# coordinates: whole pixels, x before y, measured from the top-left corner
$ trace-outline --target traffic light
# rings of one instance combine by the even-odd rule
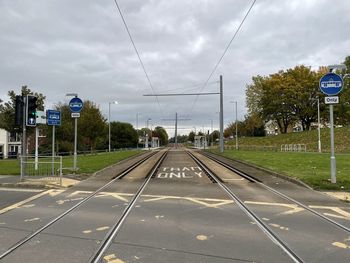
[[[37,101],[37,97],[36,97],[32,95],[27,95],[26,108],[26,126],[31,126],[35,127],[36,125],[36,117]]]
[[[22,126],[23,122],[23,97],[18,95],[17,94],[15,101],[15,126]]]

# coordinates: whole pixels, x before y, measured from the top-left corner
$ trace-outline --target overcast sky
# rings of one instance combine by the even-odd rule
[[[188,133],[188,129],[209,130],[213,119],[214,128],[218,128],[219,95],[202,96],[195,102],[195,97],[158,97],[159,105],[154,97],[146,97],[142,94],[162,93],[219,92],[219,74],[224,76],[224,114],[225,126],[234,119],[234,101],[238,101],[238,118],[243,119],[246,113],[245,102],[245,87],[255,75],[266,75],[301,64],[317,69],[319,66],[340,63],[350,54],[350,0],[258,0],[221,63],[206,87],[203,86],[252,2],[247,0],[125,0],[118,1],[153,86],[152,90],[140,65],[115,4],[113,0],[38,0],[32,1],[0,0],[0,98],[7,100],[7,90],[20,91],[21,85],[27,85],[34,91],[43,93],[46,97],[46,109],[58,102],[69,102],[66,93],[78,93],[81,99],[94,101],[108,118],[108,103],[117,99],[119,105],[111,105],[111,119],[131,123],[136,126],[136,114],[139,113],[139,127],[144,127],[146,119],[151,118],[153,127],[159,125],[167,127],[170,136],[174,135],[174,121],[163,120],[174,118],[177,111],[179,118],[191,119],[179,121],[180,133]]]

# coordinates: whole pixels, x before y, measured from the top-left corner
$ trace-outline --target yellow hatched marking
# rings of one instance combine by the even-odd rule
[[[43,196],[51,193],[55,191],[56,190],[51,189],[40,193],[24,200],[12,205],[7,207],[0,210],[0,215],[4,213],[19,207],[30,202]]]
[[[310,208],[319,209],[326,209],[331,210],[341,215],[346,219],[350,220],[350,213],[338,207],[322,206],[310,206]]]
[[[295,204],[289,204],[279,203],[261,202],[250,201],[246,201],[243,203],[250,204],[262,205],[275,206],[280,206],[284,207],[291,208],[291,209],[285,212],[279,214],[284,215],[288,215],[297,213],[303,211],[304,209]]]

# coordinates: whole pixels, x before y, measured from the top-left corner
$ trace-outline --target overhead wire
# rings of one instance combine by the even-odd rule
[[[155,91],[149,76],[147,72],[145,67],[138,50],[136,46],[125,19],[117,1],[118,0],[114,0],[114,2],[117,8],[122,20],[129,37],[132,44],[135,52],[137,56],[141,66],[146,77],[153,94],[155,94]],[[156,97],[156,100],[160,110],[160,113],[163,113],[162,112],[158,96],[154,96]]]
[[[233,41],[236,37],[243,25],[250,12],[255,4],[257,0],[253,0],[252,4],[250,6],[241,22],[235,32],[233,36],[226,47],[223,53],[215,65],[209,76],[205,82],[205,83],[201,88],[198,93],[202,92],[205,87],[207,87],[208,84],[213,75],[216,71],[221,62],[226,54],[231,45]],[[194,102],[192,105],[190,112],[193,112],[194,107],[197,102],[199,96],[198,94],[195,98]]]

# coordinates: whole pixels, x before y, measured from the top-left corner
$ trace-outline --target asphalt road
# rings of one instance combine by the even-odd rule
[[[216,184],[212,182],[198,166],[183,150],[171,150],[154,177],[140,197],[105,256],[104,262],[118,263],[131,262],[292,262],[288,256],[275,244],[264,233]],[[125,177],[109,187],[78,209],[72,212],[2,260],[2,262],[88,262],[104,237],[132,199],[133,194],[139,187],[156,160],[152,160],[145,163]],[[260,187],[217,165],[210,163],[209,165],[248,206],[306,262],[350,262],[350,235],[290,203],[266,191]],[[68,190],[51,190],[40,192],[11,192],[12,197],[1,198],[2,209],[36,194],[42,195],[0,215],[0,254],[27,235],[84,198],[122,169],[117,167],[113,172],[107,171],[96,177],[83,182]],[[350,223],[349,205],[309,191],[279,179],[271,178],[270,185],[276,185],[274,179],[287,192],[310,197],[308,205],[316,205],[318,210],[345,224]],[[127,167],[130,163],[125,163],[121,166]],[[2,196],[8,192],[0,192]]]

